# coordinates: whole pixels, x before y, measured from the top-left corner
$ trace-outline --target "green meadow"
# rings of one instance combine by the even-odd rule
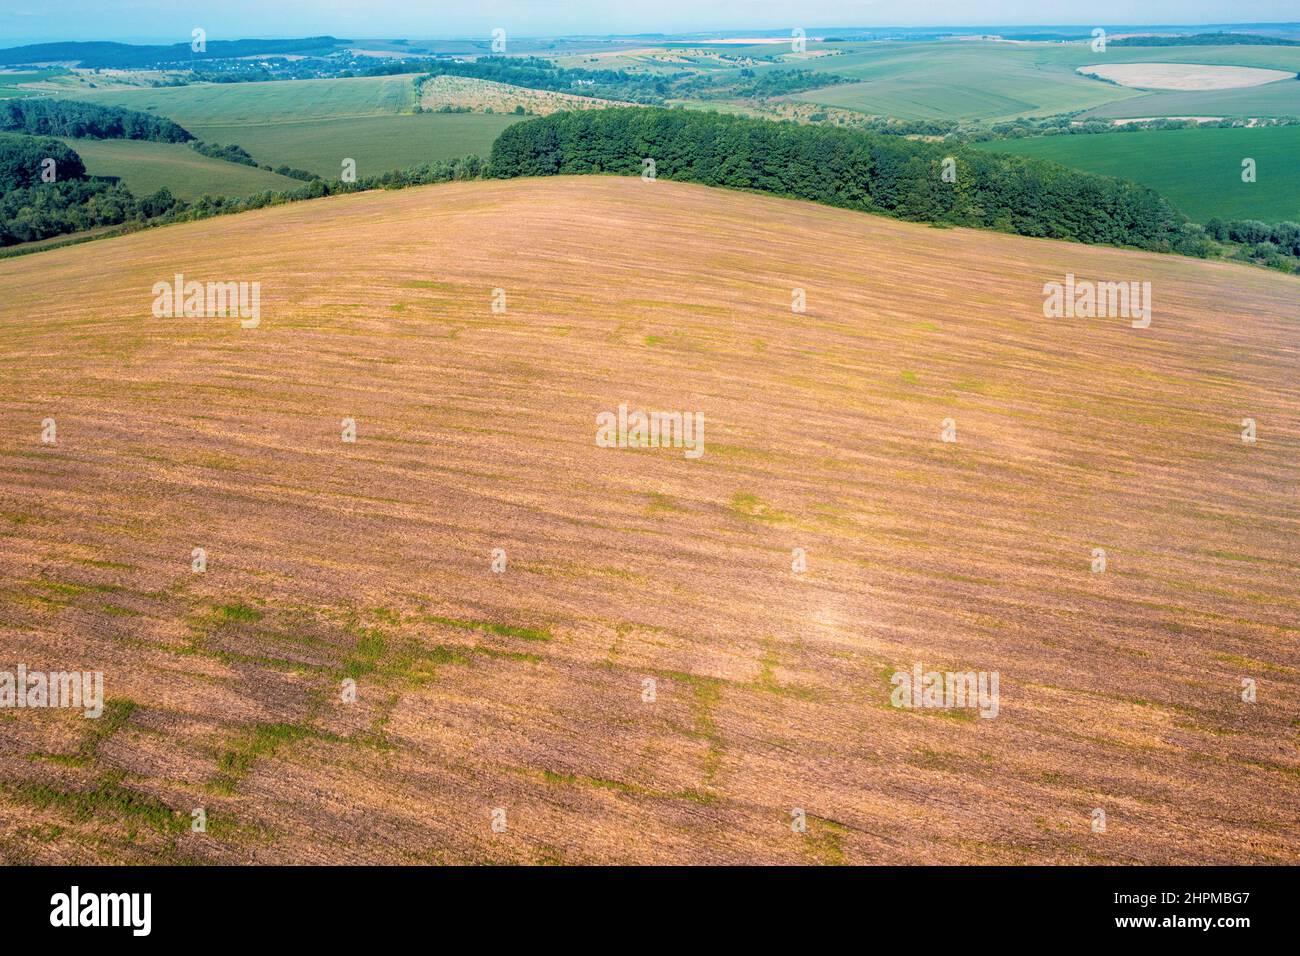
[[[1076,72],[1078,66],[1138,62],[1166,62],[1250,66],[1300,72],[1300,47],[1211,46],[1207,47],[1108,47],[1105,53],[1093,53],[1088,43],[1011,43],[995,41],[957,40],[936,42],[886,42],[852,45],[849,52],[779,64],[845,75],[859,81],[796,94],[793,99],[904,119],[1001,120],[1099,108],[1117,102],[1121,107],[1136,98],[1151,99],[1151,93],[1086,77]],[[1265,87],[1223,92],[1235,94],[1224,99],[1236,105],[1230,116],[1253,109],[1250,105]],[[1123,115],[1176,115],[1162,110]],[[1271,89],[1266,98],[1279,97]]]
[[[358,177],[474,154],[487,158],[492,144],[501,131],[523,117],[500,114],[433,114],[396,114],[343,119],[247,126],[191,126],[190,130],[208,142],[236,143],[246,149],[258,162],[276,167],[283,164],[315,173],[327,179],[338,179],[344,158],[354,159]]]
[[[38,91],[19,88],[24,84],[39,83],[63,74],[62,68],[55,70],[43,70],[23,72],[0,72],[0,100],[36,95]]]
[[[952,41],[931,43],[883,43],[863,51],[807,61],[802,67],[830,71],[859,81],[794,95],[793,99],[904,119],[995,120],[1050,114],[1094,107],[1138,92],[1081,77],[1072,64],[1059,62],[1047,45],[1020,45],[973,41]]]
[[[1282,80],[1256,87],[1206,91],[1170,91],[1156,92],[1107,104],[1083,114],[1084,118],[1100,118],[1104,119],[1158,117],[1267,117],[1300,116],[1300,81]]]
[[[274,125],[281,122],[391,114],[408,112],[415,107],[413,75],[193,85],[150,89],[87,90],[68,93],[71,98],[104,105],[124,107],[167,117],[187,128],[200,125]]]
[[[279,191],[297,189],[303,182],[256,168],[203,156],[187,145],[130,140],[112,140],[66,139],[67,143],[81,156],[88,172],[93,175],[117,176],[135,196],[147,196],[164,186],[184,201],[193,201],[205,195],[239,197],[266,190]]]
[[[79,92],[75,99],[138,110],[170,118],[207,142],[240,145],[261,164],[303,169],[330,179],[339,178],[344,158],[356,160],[358,177],[477,153],[485,158],[498,133],[520,117],[494,114],[413,114],[416,103],[412,75],[197,85],[170,88]]]
[[[1255,128],[1159,130],[1039,137],[978,143],[980,149],[1045,159],[1087,171],[1129,179],[1154,188],[1194,221],[1203,222],[1210,218],[1300,221],[1300,126]],[[1256,182],[1244,183],[1241,178],[1243,158],[1253,158],[1256,163]]]

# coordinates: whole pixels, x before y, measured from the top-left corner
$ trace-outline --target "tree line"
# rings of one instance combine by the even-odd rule
[[[1300,46],[1300,41],[1276,37],[1251,34],[1217,32],[1191,35],[1153,35],[1124,37],[1108,40],[1110,46],[1156,47],[1172,46],[1266,45],[1281,46]]]
[[[190,40],[168,45],[143,45],[104,41],[72,41],[27,45],[0,50],[0,64],[21,64],[72,61],[87,69],[123,69],[140,68],[170,63],[188,63],[192,61],[330,51],[352,42],[327,36],[305,38],[216,40],[206,41],[202,51],[194,51]]]
[[[23,243],[103,226],[120,226],[126,231],[177,222],[195,220],[338,194],[380,189],[396,189],[455,180],[482,178],[486,169],[485,161],[475,156],[436,162],[347,182],[316,179],[297,189],[282,191],[263,191],[249,196],[234,198],[205,196],[189,204],[176,198],[164,187],[148,197],[136,198],[122,184],[95,178],[74,179],[12,189],[0,197],[0,247]]]
[[[996,229],[1017,234],[1206,255],[1215,250],[1208,238],[1152,189],[1131,182],[1074,170],[1047,161],[982,152],[955,144],[938,144],[825,126],[802,125],[682,109],[618,108],[555,114],[510,126],[494,142],[488,173],[497,177],[593,173],[642,174],[644,159],[653,159],[657,177],[741,189],[750,189],[912,220]]]
[[[394,61],[369,71],[370,74],[392,74],[422,71],[425,79],[443,75],[481,79],[534,89],[568,93],[598,98],[620,99],[640,103],[660,103],[669,93],[673,84],[693,75],[684,71],[672,74],[635,74],[620,70],[601,69],[595,70],[563,68],[541,57],[482,56],[472,61],[460,61],[436,59]]]
[[[205,156],[270,170],[271,166],[258,164],[241,146],[204,143],[173,121],[126,109],[53,99],[0,102],[0,221],[0,247],[106,226],[157,221],[185,212],[190,207],[164,187],[148,197],[136,197],[114,177],[88,176],[83,161],[74,148],[53,137],[123,139],[186,143]],[[320,180],[314,173],[282,165],[272,171],[307,182]],[[200,203],[220,209],[222,200],[204,199]]]
[[[660,104],[671,98],[689,97],[713,99],[726,97],[765,98],[848,82],[848,78],[834,74],[801,69],[774,69],[761,72],[746,68],[734,73],[708,76],[686,70],[663,74],[637,73],[608,69],[565,68],[541,57],[484,56],[469,62],[446,60],[399,61],[386,64],[367,72],[389,74],[424,71],[420,81],[442,75],[475,78],[535,89],[651,105]]]
[[[113,178],[87,176],[83,161],[76,151],[58,139],[0,132],[0,247],[139,219],[144,220],[167,214],[181,204],[165,189],[140,200]]]
[[[60,179],[80,179],[85,177],[85,168],[80,156],[71,148],[57,139],[0,133],[0,194]]]
[[[1295,271],[1294,263],[1300,256],[1300,223],[1288,221],[1272,224],[1256,220],[1223,220],[1213,217],[1204,226],[1206,233],[1218,241],[1237,244],[1231,257],[1255,262],[1286,271]]]
[[[189,145],[199,153],[208,157],[277,173],[277,174],[305,181],[310,181],[321,178],[317,174],[283,164],[274,168],[268,164],[260,164],[242,147],[236,144],[222,145],[195,140]]]
[[[696,74],[689,79],[674,82],[672,92],[676,96],[688,96],[706,99],[731,98],[763,99],[802,92],[848,82],[852,82],[850,78],[836,74],[803,69],[774,69],[758,72],[744,67],[737,75]]]
[[[71,138],[126,139],[182,143],[195,139],[191,133],[171,120],[128,109],[59,99],[21,98],[0,102],[0,131]]]

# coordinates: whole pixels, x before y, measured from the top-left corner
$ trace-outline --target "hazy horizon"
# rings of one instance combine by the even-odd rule
[[[1086,4],[1073,0],[992,0],[976,4],[940,0],[904,17],[892,3],[815,0],[797,5],[766,0],[743,0],[704,7],[690,0],[663,0],[652,9],[614,6],[587,0],[564,3],[488,0],[470,12],[450,4],[446,10],[411,0],[288,0],[271,9],[251,0],[239,0],[216,7],[206,2],[166,2],[162,0],[71,0],[54,12],[31,4],[0,11],[0,48],[34,42],[99,41],[150,43],[187,42],[193,27],[203,27],[211,39],[294,37],[327,34],[345,38],[460,39],[487,36],[499,26],[518,38],[647,35],[807,29],[952,29],[1004,27],[1168,27],[1291,24],[1297,22],[1294,4],[1280,0],[1152,0],[1136,22],[1131,3],[1108,0]]]

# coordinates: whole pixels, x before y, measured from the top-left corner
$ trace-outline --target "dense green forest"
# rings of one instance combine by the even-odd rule
[[[0,102],[0,131],[75,138],[150,140],[164,142],[186,142],[194,139],[193,135],[171,120],[128,109],[57,99],[20,98]]]
[[[134,111],[68,101],[19,99],[0,103],[0,168],[0,246],[43,239],[62,234],[161,216],[181,205],[166,189],[140,200],[110,177],[87,177],[83,161],[74,148],[53,137],[150,140],[168,142],[198,141],[187,131],[169,120]]]
[[[991,228],[1020,234],[1206,255],[1215,248],[1199,227],[1189,223],[1153,190],[1130,182],[1081,172],[1048,162],[981,152],[957,145],[928,143],[851,130],[777,122],[678,109],[626,108],[560,113],[514,125],[500,134],[491,153],[490,174],[499,177],[593,173],[641,174],[644,159],[653,158],[657,177],[761,191],[914,220]],[[946,166],[953,174],[951,183],[942,176]]]
[[[139,199],[111,177],[87,177],[83,161],[74,149],[52,136],[75,138],[124,139],[187,142],[202,155],[250,166],[259,165],[241,146],[206,144],[172,121],[132,110],[59,100],[18,100],[0,103],[0,214],[0,247],[108,225],[148,221],[187,210],[188,206],[164,188],[150,196]],[[319,179],[315,174],[283,165],[275,171],[283,175],[309,182]],[[41,177],[46,159],[54,159],[53,182]],[[222,200],[207,200],[207,204],[220,206]]]
[[[1184,36],[1132,36],[1109,40],[1109,46],[1155,47],[1174,46],[1266,45],[1293,46],[1300,45],[1300,41],[1260,35],[1218,32]]]
[[[165,188],[144,199],[137,199],[122,185],[97,179],[82,179],[56,182],[9,191],[0,196],[0,247],[110,225],[116,225],[133,220],[142,221],[162,215],[179,204]]]
[[[146,198],[137,198],[119,184],[102,179],[84,178],[9,190],[0,197],[0,247],[106,226],[121,226],[123,231],[205,218],[338,194],[380,189],[397,189],[461,179],[482,178],[487,163],[475,156],[443,162],[436,162],[344,183],[338,180],[327,182],[318,178],[298,189],[279,192],[265,191],[241,198],[205,197],[188,204],[172,196],[165,188]]]
[[[77,61],[82,68],[119,69],[141,68],[155,65],[239,57],[327,52],[350,42],[327,36],[291,39],[248,39],[207,41],[202,52],[193,51],[189,42],[166,45],[139,45],[115,42],[64,42],[37,44],[0,49],[0,65]]]
[[[1217,239],[1252,244],[1270,242],[1288,254],[1300,256],[1300,224],[1293,222],[1285,222],[1271,224],[1256,220],[1233,220],[1225,221],[1215,218],[1208,221],[1205,226],[1206,231]]]
[[[1286,271],[1295,271],[1293,264],[1300,255],[1300,224],[1286,221],[1274,225],[1256,220],[1236,220],[1224,221],[1216,218],[1208,221],[1204,227],[1207,234],[1219,241],[1235,244],[1231,254],[1232,258],[1255,262]]]
[[[51,175],[54,181],[62,179],[82,179],[85,175],[85,167],[79,155],[72,149],[57,139],[0,133],[0,193],[43,184],[43,173],[49,159],[54,161]]]
[[[163,215],[181,204],[164,189],[147,198],[137,199],[127,189],[111,179],[87,177],[82,159],[73,149],[57,139],[0,132],[0,247],[134,220],[143,220]],[[44,177],[48,159],[54,159],[51,182]]]

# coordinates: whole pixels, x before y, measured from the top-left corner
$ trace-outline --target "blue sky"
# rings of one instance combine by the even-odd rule
[[[887,26],[1177,23],[1274,22],[1298,19],[1296,0],[1107,0],[875,0],[567,0],[458,0],[171,0],[0,0],[0,47],[38,39],[84,39],[187,42],[194,26],[204,27],[210,39],[252,36],[297,36],[327,33],[348,38],[398,36],[420,38],[488,35],[498,25],[515,36],[698,31],[726,29],[837,26]]]

